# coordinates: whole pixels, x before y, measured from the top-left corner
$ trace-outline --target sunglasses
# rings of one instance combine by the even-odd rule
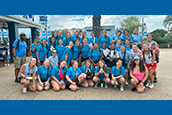
[[[21,34],[20,36],[27,36],[25,34]]]
[[[52,53],[56,53],[58,52],[54,52]]]

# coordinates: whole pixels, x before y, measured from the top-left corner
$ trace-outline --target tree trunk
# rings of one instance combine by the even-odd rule
[[[95,38],[96,36],[97,38],[100,36],[101,28],[101,16],[99,15],[93,15],[93,25],[92,30],[95,34]]]

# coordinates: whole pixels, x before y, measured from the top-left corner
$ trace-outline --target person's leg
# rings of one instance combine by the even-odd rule
[[[141,86],[140,83],[137,87],[137,91],[140,93],[142,93],[144,91],[145,87],[146,86]]]
[[[119,79],[119,81],[122,87],[123,85],[124,87],[125,81],[124,77],[123,77]]]
[[[27,87],[29,84],[29,80],[23,79],[23,77],[20,81],[21,85],[22,83],[24,87],[23,88],[23,93],[26,93],[27,91]]]
[[[78,76],[79,78],[80,79],[78,84],[81,84],[84,80],[86,78],[86,74],[83,73]]]
[[[110,83],[110,79],[109,78],[105,78],[102,80],[106,83]]]
[[[84,87],[88,87],[88,82],[85,78],[82,83],[79,84]]]
[[[93,80],[96,84],[97,83],[100,81],[100,78],[99,78],[95,76],[94,75]]]
[[[125,85],[128,86],[128,69],[125,69],[126,75],[124,76],[125,78]]]
[[[152,74],[153,74],[155,70],[150,70],[149,74],[149,78],[151,83],[150,82],[149,87],[151,90],[154,86],[153,82],[153,78]]]
[[[94,83],[92,79],[88,79],[88,83],[90,87],[93,87],[94,85]]]
[[[52,87],[53,85],[53,90],[55,91],[59,91],[60,89],[60,85],[56,82],[53,80],[52,82],[51,80]]]
[[[35,90],[36,92],[36,85],[33,85],[33,84],[29,86],[30,91],[34,92]]]
[[[110,74],[111,72],[111,67],[108,67],[109,71]]]
[[[60,89],[64,90],[66,87],[66,85],[64,84],[62,85],[61,85]]]
[[[38,81],[37,83],[37,89],[38,91],[42,91],[43,89],[43,88],[39,83]]]
[[[156,69],[153,74],[154,76],[154,83],[157,83],[157,74]]]
[[[6,65],[6,60],[4,60],[4,64]]]
[[[136,86],[137,84],[135,80],[133,79],[131,79],[131,83],[133,87],[131,90],[131,91],[135,91],[136,90]]]

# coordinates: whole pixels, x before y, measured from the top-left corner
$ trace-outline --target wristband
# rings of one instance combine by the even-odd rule
[[[49,81],[46,82],[49,83]]]
[[[153,67],[153,65],[150,66]]]

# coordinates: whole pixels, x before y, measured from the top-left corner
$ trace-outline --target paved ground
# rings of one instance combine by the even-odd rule
[[[54,92],[51,88],[49,91],[45,91],[39,92],[38,91],[34,92],[30,92],[30,91],[25,94],[22,93],[22,90],[23,86],[18,83],[14,83],[14,69],[13,64],[8,67],[4,67],[0,68],[0,99],[3,100],[171,100],[172,98],[172,57],[172,49],[161,49],[160,62],[157,69],[158,73],[158,83],[156,83],[154,88],[150,89],[146,88],[144,92],[140,94],[136,92],[131,92],[131,87],[132,89],[131,83],[130,85],[125,87],[125,91],[120,93],[119,88],[115,90],[112,86],[107,89],[98,87],[97,90],[93,87],[86,88],[80,87],[80,89],[74,92],[71,91],[66,89],[67,90],[62,90],[58,92]]]

